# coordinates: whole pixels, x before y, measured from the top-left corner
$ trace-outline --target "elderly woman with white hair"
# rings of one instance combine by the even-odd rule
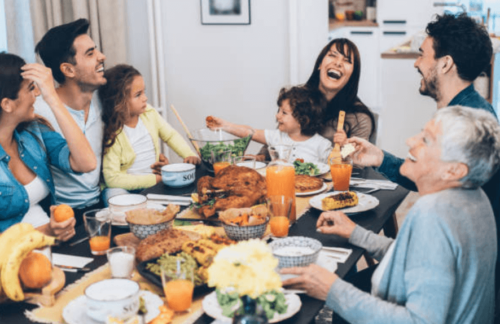
[[[322,213],[317,223],[318,230],[325,233],[338,235],[348,239],[350,243],[365,249],[380,262],[371,279],[371,293],[364,292],[325,269],[315,265],[304,268],[283,269],[282,273],[299,275],[282,283],[286,286],[306,290],[309,295],[326,301],[326,305],[350,323],[492,323],[494,311],[494,275],[497,252],[495,220],[488,198],[480,187],[493,175],[500,165],[500,127],[492,114],[481,110],[455,106],[440,109],[431,121],[427,123],[421,133],[407,140],[410,147],[408,157],[400,170],[401,174],[414,181],[421,196],[410,210],[395,240],[371,232],[357,225],[340,211]],[[363,140],[355,141],[358,151],[367,144]]]

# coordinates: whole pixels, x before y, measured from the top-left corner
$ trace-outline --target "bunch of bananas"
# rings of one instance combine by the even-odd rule
[[[36,230],[31,224],[23,223],[19,223],[10,227],[0,235],[0,296],[3,292],[9,298],[14,301],[20,301],[24,300],[24,295],[19,278],[18,274],[20,266],[25,257],[34,249],[41,248],[55,243],[55,237],[48,236]]]

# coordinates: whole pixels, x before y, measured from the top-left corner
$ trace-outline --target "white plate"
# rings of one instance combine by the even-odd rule
[[[112,225],[114,226],[123,227],[127,227],[128,229],[128,224],[125,219],[125,216],[121,217],[114,215],[112,221]],[[147,208],[157,209],[158,210],[162,211],[167,207],[160,205],[160,204],[149,201],[147,201]],[[108,210],[108,208],[103,209],[106,210]]]
[[[347,214],[348,213],[357,213],[373,209],[379,205],[379,200],[375,197],[364,193],[356,192],[359,200],[358,205],[351,207],[341,209],[337,209]],[[314,197],[309,200],[310,205],[315,208],[324,211],[322,208],[322,199],[326,197],[331,195],[340,193],[340,191],[336,191],[332,192],[319,195]]]
[[[315,176],[321,176],[329,172],[330,172],[330,168],[328,164],[317,162],[312,163],[318,168],[319,172],[318,174],[314,175]]]
[[[329,172],[330,172],[330,166],[327,164],[322,163],[318,162],[319,163],[315,163],[319,170],[319,174],[314,176],[321,176]]]
[[[326,183],[323,183],[323,186],[319,189],[314,191],[306,192],[296,192],[296,196],[307,196],[317,194],[322,192],[328,188],[326,187],[328,187]]]
[[[86,311],[86,296],[82,295],[68,303],[63,310],[62,315],[65,323],[70,324],[102,324],[102,322],[98,322],[87,316]],[[160,314],[159,306],[163,305],[163,300],[158,296],[150,292],[145,290],[141,290],[139,294],[144,300],[147,311],[145,315],[146,322],[150,322]]]
[[[253,161],[245,161],[237,163],[237,166],[242,166],[250,168],[254,168],[256,170],[261,169],[266,167],[266,163],[265,163],[258,161],[255,162],[255,166],[253,165],[254,163]]]
[[[215,290],[203,299],[202,304],[203,309],[207,315],[212,317],[225,323],[232,323],[232,319],[222,315],[222,309],[218,303],[216,294]],[[301,307],[301,301],[298,295],[294,294],[285,294],[286,303],[288,306],[286,313],[282,314],[275,313],[273,318],[269,320],[269,323],[276,323],[282,321],[291,317],[299,311]]]

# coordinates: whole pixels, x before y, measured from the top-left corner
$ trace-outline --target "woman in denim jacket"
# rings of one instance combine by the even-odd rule
[[[74,218],[58,223],[52,217],[53,205],[50,209],[50,219],[40,203],[50,198],[50,205],[54,204],[54,186],[49,167],[49,163],[67,172],[88,172],[96,168],[96,159],[88,142],[61,102],[55,90],[51,70],[39,64],[28,64],[21,58],[13,54],[0,53],[0,211],[0,233],[15,223],[28,222],[44,233],[55,236],[64,241],[70,239],[75,233],[74,229],[75,223]],[[67,141],[51,128],[47,122],[34,114],[34,104],[36,97],[40,94],[49,105],[57,119]]]

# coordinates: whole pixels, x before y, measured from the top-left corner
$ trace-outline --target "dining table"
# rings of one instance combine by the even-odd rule
[[[394,221],[394,213],[409,192],[405,188],[398,186],[393,190],[379,190],[370,194],[378,199],[379,203],[375,208],[355,214],[349,215],[352,220],[359,225],[376,233],[384,229],[384,234],[394,237],[397,231],[397,226]],[[365,252],[362,248],[349,244],[347,240],[338,236],[319,233],[316,229],[316,222],[322,211],[311,207],[289,228],[289,236],[305,236],[319,240],[326,247],[336,247],[352,249],[351,254],[344,263],[339,263],[335,272],[340,278],[344,278],[351,271],[355,271],[356,264]],[[83,226],[77,226],[76,235],[69,241],[53,247],[52,252],[93,258],[93,261],[85,266],[93,270],[107,264],[107,256],[92,256],[88,242],[70,246],[70,244],[83,238],[87,235]],[[285,324],[302,324],[313,323],[316,316],[324,306],[324,302],[303,294],[299,294],[302,305],[301,309],[292,317],[281,322]],[[31,324],[32,322],[25,315],[25,311],[34,309],[39,306],[23,302],[7,302],[0,305],[0,323]],[[167,187],[161,182],[154,186],[143,190],[140,194],[183,195],[196,192],[196,180],[193,184],[180,188]],[[382,175],[371,168],[353,169],[353,176],[368,179],[385,179]],[[66,272],[66,286],[78,281],[85,274],[78,272]],[[203,313],[194,323],[199,324],[212,323],[214,319]],[[128,233],[130,229],[126,228],[113,226],[112,231],[112,236]],[[196,169],[196,179],[208,174],[206,167],[199,165]],[[351,189],[362,193],[368,189]]]

